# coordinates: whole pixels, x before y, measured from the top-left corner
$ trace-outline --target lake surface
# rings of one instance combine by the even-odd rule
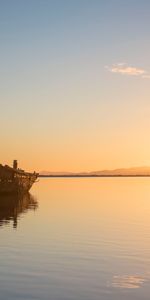
[[[31,190],[31,194],[20,198],[10,197],[0,197],[0,236],[1,240],[0,247],[0,299],[5,300],[30,300],[35,299],[44,300],[136,300],[149,300],[150,290],[150,178],[46,178],[35,184]]]

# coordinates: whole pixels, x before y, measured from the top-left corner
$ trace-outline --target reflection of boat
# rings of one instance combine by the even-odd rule
[[[5,166],[1,165],[0,166],[0,193],[14,193],[27,192],[31,188],[33,184],[36,180],[38,176],[38,174],[34,172],[35,173],[28,173],[23,170],[17,168],[17,160],[14,160],[13,165],[13,167],[10,167],[6,165]]]
[[[0,226],[8,224],[12,219],[13,223],[13,225],[16,229],[17,225],[17,221],[20,214],[25,213],[29,210],[35,210],[38,206],[38,204],[36,200],[31,194],[27,193],[25,194],[16,195],[14,194],[8,194],[0,195]]]

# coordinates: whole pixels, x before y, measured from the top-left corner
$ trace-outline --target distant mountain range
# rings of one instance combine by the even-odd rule
[[[123,168],[111,170],[106,170],[87,172],[81,172],[77,173],[69,172],[56,172],[44,171],[40,172],[40,175],[43,176],[114,176],[124,176],[122,175],[126,176],[130,175],[135,176],[137,175],[138,176],[142,175],[145,176],[147,175],[150,176],[150,167],[135,167],[131,168]]]

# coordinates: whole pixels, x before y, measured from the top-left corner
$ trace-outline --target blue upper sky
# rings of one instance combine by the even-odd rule
[[[149,115],[150,109],[149,99],[150,47],[149,29],[150,25],[150,1],[146,0],[89,0],[26,0],[0,1],[0,99],[1,104],[0,117],[0,126],[5,129],[1,135],[2,145],[1,161],[9,161],[16,156],[23,161],[22,157],[25,150],[25,166],[38,168],[38,158],[40,157],[39,167],[58,169],[65,169],[67,156],[71,156],[66,170],[92,169],[104,167],[125,166],[136,164],[145,164],[149,163],[150,144],[148,140],[148,131],[150,127]],[[33,166],[27,163],[35,148],[38,149],[33,160]],[[75,166],[71,157],[75,157],[76,164]],[[143,152],[141,145],[148,151]],[[136,148],[140,148],[140,152],[135,152]],[[5,151],[12,147],[11,152]],[[76,149],[76,158],[73,150]],[[105,150],[112,148],[110,152]],[[49,160],[43,159],[49,156]],[[132,146],[133,138],[135,142]],[[46,146],[47,151],[43,150]],[[117,148],[120,154],[117,154]],[[124,153],[127,153],[126,159]]]

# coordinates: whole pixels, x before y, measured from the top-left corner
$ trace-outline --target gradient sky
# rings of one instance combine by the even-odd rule
[[[28,0],[0,0],[0,125],[1,129],[0,140],[1,149],[0,154],[0,160],[2,164],[11,164],[13,159],[18,159],[22,167],[29,170],[70,171],[85,171],[145,165],[150,165],[150,61],[149,57],[150,49],[150,0]]]

